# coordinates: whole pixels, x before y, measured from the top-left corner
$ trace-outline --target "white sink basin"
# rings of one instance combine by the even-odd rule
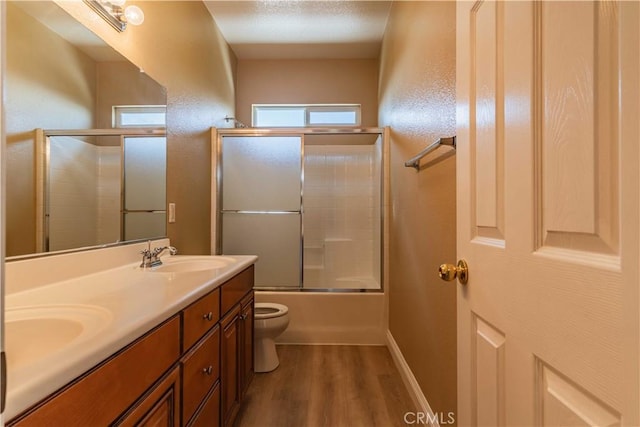
[[[178,273],[197,272],[224,268],[235,262],[235,259],[222,256],[183,256],[178,255],[174,256],[162,258],[163,264],[157,267],[150,268],[150,271],[164,273]]]
[[[12,308],[8,308],[5,312],[5,346],[7,353],[7,362],[10,368],[18,368],[35,362],[40,359],[94,335],[106,326],[111,318],[110,312],[100,307],[85,305],[43,305]]]

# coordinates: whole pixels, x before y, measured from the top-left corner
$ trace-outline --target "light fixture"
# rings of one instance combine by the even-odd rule
[[[138,6],[132,5],[126,6],[124,5],[126,0],[114,0],[110,1],[100,0],[83,0],[87,4],[111,25],[117,30],[121,32],[125,30],[128,22],[132,25],[139,25],[143,23],[144,19],[144,13]]]

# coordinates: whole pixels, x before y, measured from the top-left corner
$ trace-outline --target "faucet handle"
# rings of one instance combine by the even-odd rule
[[[149,249],[145,249],[139,252],[142,256],[142,261],[140,265],[141,268],[145,268],[150,266],[150,264],[152,257],[152,253]]]

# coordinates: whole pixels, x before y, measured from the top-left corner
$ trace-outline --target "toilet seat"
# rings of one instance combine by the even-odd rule
[[[255,319],[267,319],[279,317],[286,315],[288,312],[288,307],[284,305],[275,303],[255,303],[254,309],[255,311]]]

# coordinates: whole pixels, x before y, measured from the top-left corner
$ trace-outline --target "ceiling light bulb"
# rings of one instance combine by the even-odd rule
[[[133,25],[141,25],[144,21],[144,13],[139,7],[134,5],[129,5],[131,6],[127,6],[124,12],[127,22]]]

